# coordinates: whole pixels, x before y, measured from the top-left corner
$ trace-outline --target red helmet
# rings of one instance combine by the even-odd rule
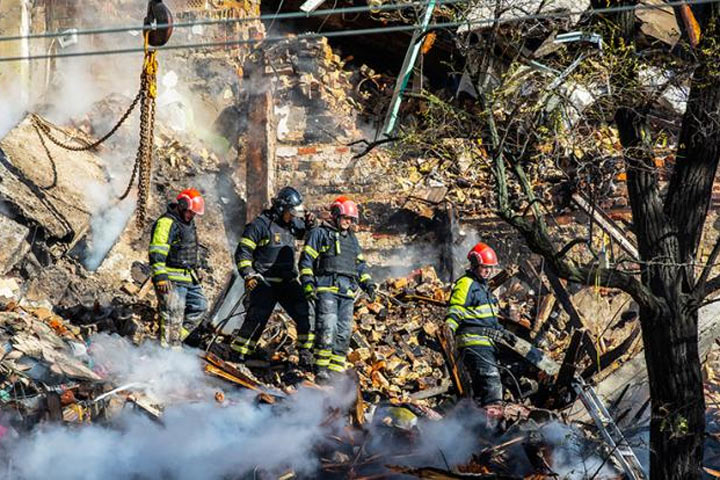
[[[189,188],[184,190],[177,196],[177,200],[182,208],[190,210],[198,215],[204,215],[205,203],[203,198],[199,191],[193,188]]]
[[[341,216],[346,216],[351,218],[357,221],[359,217],[357,204],[345,196],[340,196],[334,200],[330,207],[330,211],[333,218],[337,218]]]
[[[471,249],[467,256],[468,259],[473,266],[481,266],[493,267],[498,265],[498,260],[495,251],[489,246],[483,242],[479,242]]]

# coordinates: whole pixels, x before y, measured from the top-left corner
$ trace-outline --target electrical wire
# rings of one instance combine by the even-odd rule
[[[312,12],[292,12],[268,14],[252,17],[221,19],[214,19],[170,24],[158,24],[150,26],[135,26],[113,27],[81,30],[76,28],[71,34],[82,35],[152,30],[171,26],[175,28],[193,27],[197,25],[205,25],[243,23],[266,20],[279,20],[303,18],[336,14],[402,10],[419,6],[427,6],[428,1],[416,1],[414,2],[387,4],[370,7],[366,6],[346,7],[335,9],[316,10]],[[553,12],[532,14],[503,19],[502,16],[483,19],[476,21],[470,20],[459,22],[450,22],[454,25],[475,25],[477,21],[488,24],[521,22],[528,20],[537,20],[557,18],[564,18],[580,15],[600,15],[610,13],[616,13],[631,10],[656,10],[685,5],[689,6],[716,3],[720,0],[678,0],[659,4],[626,5],[614,7],[560,12]],[[27,35],[21,35],[0,37],[0,42],[6,41],[41,38],[62,37],[69,34],[65,32],[49,32]],[[467,0],[438,0],[437,5],[450,5],[467,2]]]
[[[684,0],[659,4],[635,5],[576,11],[527,15],[510,18],[495,17],[491,18],[440,23],[428,26],[428,31],[465,26],[476,26],[517,23],[532,20],[557,19],[581,15],[597,15],[634,10],[651,10],[662,9],[675,6],[708,4],[720,2],[720,0]],[[226,47],[297,40],[325,38],[333,38],[402,32],[408,32],[418,29],[417,24],[356,29],[333,31],[321,34],[315,33],[308,33],[286,36],[267,37],[263,39],[253,39],[232,41],[183,44],[158,47],[157,50],[172,50]],[[0,62],[15,61],[25,61],[47,59],[121,54],[143,52],[144,48],[123,48],[125,49],[103,50],[9,57],[0,57]],[[283,18],[297,18],[310,16],[310,14],[293,12],[285,14]],[[228,22],[212,20],[208,21],[194,22],[188,25],[197,25]],[[0,41],[12,39],[20,39],[31,38],[31,36],[0,37]],[[237,22],[250,21],[246,18],[231,20]],[[446,3],[459,3],[459,0],[446,0]],[[312,12],[327,15],[328,10]],[[368,10],[370,7],[347,7]],[[108,33],[108,31],[95,30],[95,33]],[[56,33],[43,35],[47,37],[59,35]],[[130,31],[119,28],[112,31]],[[339,8],[334,13],[342,13]],[[94,33],[88,30],[83,33]]]
[[[218,19],[196,20],[189,22],[176,22],[171,25],[162,23],[151,25],[141,25],[93,28],[95,29],[74,29],[70,32],[48,32],[26,35],[0,36],[0,42],[59,37],[64,37],[71,33],[75,35],[88,35],[112,33],[135,32],[165,28],[171,26],[175,29],[198,26],[215,25],[224,25],[269,20],[273,22],[277,20],[300,19],[333,14],[362,13],[381,11],[395,11],[427,5],[427,1],[418,0],[413,2],[391,3],[380,5],[376,7],[360,6],[324,9],[311,12],[293,12],[266,14],[250,17]],[[450,5],[467,2],[467,0],[437,0],[439,5]]]

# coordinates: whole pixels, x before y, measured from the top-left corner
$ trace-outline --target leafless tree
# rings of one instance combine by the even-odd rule
[[[576,28],[602,36],[602,45],[589,36],[561,47],[546,40],[565,27],[559,17],[501,22],[457,36],[466,62],[461,72],[474,84],[463,100],[424,93],[413,96],[420,112],[405,121],[398,147],[404,159],[425,175],[451,179],[461,212],[470,213],[491,204],[497,214],[521,234],[530,250],[544,258],[546,267],[562,278],[575,283],[619,289],[630,294],[638,305],[652,401],[650,442],[652,479],[700,478],[705,424],[705,405],[698,345],[698,310],[720,286],[720,275],[712,277],[720,249],[718,240],[704,264],[699,264],[698,252],[709,210],[720,149],[720,3],[709,3],[691,8],[702,34],[698,45],[687,40],[698,32],[684,32],[682,40],[671,49],[639,34],[633,0],[593,0],[592,8],[628,7],[617,11],[584,15]],[[607,196],[623,194],[632,212],[631,225],[641,258],[602,262],[589,239],[575,238],[566,243],[548,219],[553,211],[562,208],[562,190],[581,190],[600,204]],[[659,109],[658,102],[670,89],[687,92],[685,113]],[[458,163],[458,141],[473,156],[472,168],[464,172]],[[490,10],[502,19],[504,1],[498,0]],[[488,190],[487,185],[495,185],[493,196],[471,192]],[[618,174],[624,178],[625,192],[618,188]],[[551,1],[536,3],[539,9],[550,7]]]

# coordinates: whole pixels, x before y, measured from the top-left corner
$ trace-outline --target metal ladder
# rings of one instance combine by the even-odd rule
[[[611,449],[610,453],[619,464],[629,479],[634,480],[646,480],[647,478],[641,464],[621,431],[591,385],[587,384],[580,376],[576,376],[572,382],[572,386],[595,423],[607,445]]]

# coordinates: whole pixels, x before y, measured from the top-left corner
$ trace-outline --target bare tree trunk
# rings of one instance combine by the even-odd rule
[[[640,314],[643,336],[645,357],[648,369],[651,399],[650,460],[650,471],[652,479],[700,479],[702,475],[703,444],[705,427],[705,406],[698,348],[697,313],[683,315],[681,305],[673,305],[670,311],[659,313],[641,309]]]

